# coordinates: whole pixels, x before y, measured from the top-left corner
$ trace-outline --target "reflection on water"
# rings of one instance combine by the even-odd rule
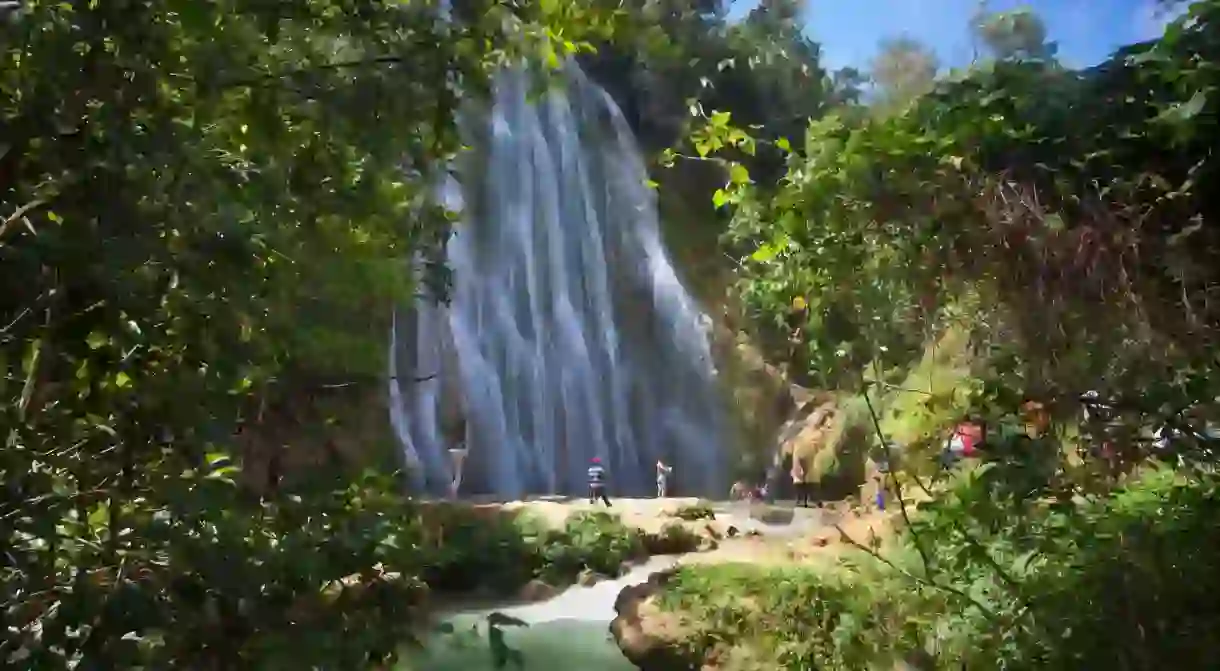
[[[522,665],[509,664],[501,668],[525,671],[558,671],[564,669],[583,671],[634,671],[635,667],[623,657],[608,630],[608,622],[601,622],[565,619],[536,623],[526,627],[502,627],[507,646],[520,652]],[[463,614],[452,619],[456,633],[437,635],[423,651],[411,655],[399,671],[497,671],[488,641],[488,629],[484,618]],[[470,630],[477,623],[477,631]]]
[[[497,671],[489,641],[488,616],[495,613],[529,626],[500,626],[507,647],[519,652],[522,665],[509,664],[499,668],[522,671],[634,671],[635,667],[624,658],[609,632],[609,623],[615,617],[614,601],[624,587],[645,582],[652,573],[671,567],[677,559],[673,557],[654,557],[617,579],[603,581],[590,586],[573,586],[554,598],[543,602],[471,610],[449,617],[447,622],[453,626],[454,633],[434,635],[424,650],[412,654],[398,671]]]

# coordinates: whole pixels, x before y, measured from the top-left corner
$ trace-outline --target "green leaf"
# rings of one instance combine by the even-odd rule
[[[97,350],[109,343],[110,339],[105,334],[94,331],[89,334],[86,341],[88,346],[91,350]]]
[[[755,261],[764,262],[769,261],[775,258],[777,254],[777,249],[770,245],[765,244],[760,246],[752,253],[750,258]]]
[[[724,189],[718,189],[713,193],[712,200],[715,208],[720,208],[729,202],[730,196]]]
[[[734,184],[746,184],[750,182],[750,176],[746,167],[739,163],[734,163],[730,165],[729,171],[730,181]]]
[[[1184,123],[1194,118],[1203,110],[1207,102],[1207,94],[1203,91],[1198,91],[1185,103],[1176,103],[1165,110],[1157,117],[1156,121],[1174,123]]]
[[[227,465],[231,463],[231,457],[227,453],[218,451],[210,452],[205,455],[205,461],[210,468],[219,468]]]
[[[114,385],[119,388],[127,388],[131,383],[131,378],[127,373],[119,371],[114,378]]]

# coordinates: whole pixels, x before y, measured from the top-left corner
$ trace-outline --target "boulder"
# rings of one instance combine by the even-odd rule
[[[794,509],[780,506],[765,505],[759,505],[751,506],[749,514],[751,518],[762,522],[766,524],[777,525],[789,524],[793,520],[795,513]]]
[[[684,647],[680,644],[685,630],[678,616],[660,610],[655,598],[678,569],[674,568],[655,573],[646,582],[626,587],[620,591],[615,603],[616,618],[610,623],[610,632],[626,659],[643,671],[683,671],[700,667],[697,661],[684,658]]]
[[[546,600],[552,598],[558,594],[559,590],[555,587],[539,579],[533,579],[525,584],[520,590],[518,596],[521,600],[529,602],[534,602]]]
[[[663,555],[680,554],[697,550],[703,537],[684,523],[674,521],[666,524],[659,533],[645,533],[643,540],[644,548],[649,555]]]

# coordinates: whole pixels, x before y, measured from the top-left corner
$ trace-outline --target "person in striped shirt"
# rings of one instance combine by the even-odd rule
[[[605,468],[602,466],[600,458],[594,456],[587,471],[589,488],[589,497],[590,503],[595,503],[600,499],[608,508],[612,505],[606,493],[606,477]]]

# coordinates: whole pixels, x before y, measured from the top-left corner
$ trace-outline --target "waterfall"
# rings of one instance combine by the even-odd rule
[[[390,414],[415,486],[437,495],[446,491],[453,476],[447,450],[462,444],[468,449],[462,490],[506,497],[584,492],[586,467],[597,456],[607,468],[612,495],[653,492],[657,458],[674,466],[670,487],[680,496],[723,492],[724,457],[721,405],[710,350],[710,323],[680,282],[660,238],[655,195],[631,130],[611,97],[570,63],[554,86],[538,96],[525,70],[505,71],[497,80],[490,109],[464,130],[474,150],[438,190],[445,204],[462,215],[445,251],[455,277],[448,306],[422,302],[395,314],[390,356]]]

